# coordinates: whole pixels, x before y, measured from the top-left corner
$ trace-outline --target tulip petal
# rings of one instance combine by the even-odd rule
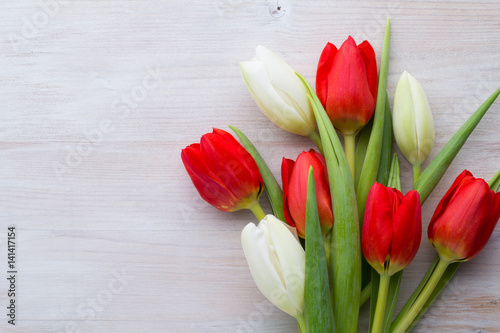
[[[265,64],[259,61],[248,61],[244,62],[240,62],[240,69],[244,79],[251,94],[259,108],[264,113],[266,117],[279,127],[285,130],[296,134],[305,136],[309,134],[315,127],[314,121],[310,122],[305,122],[303,116],[297,112],[294,108],[286,103],[278,93],[273,85],[267,72]]]
[[[393,212],[392,203],[385,186],[375,182],[368,195],[363,223],[362,234],[362,247],[363,253],[367,261],[381,274],[384,270],[384,264],[390,249],[392,237],[392,218]]]
[[[400,205],[397,209],[393,217],[393,235],[390,253],[390,266],[389,270],[391,275],[407,266],[414,258],[420,245],[422,232],[421,211],[420,198],[418,192],[412,190],[405,195]]]
[[[370,120],[373,114],[375,106],[375,100],[372,95],[368,82],[366,68],[357,46],[350,36],[342,45],[335,58],[328,81],[329,88],[326,109],[334,126],[339,129],[345,134],[355,133]]]
[[[386,190],[388,198],[388,202],[391,208],[392,215],[394,215],[396,211],[399,207],[404,197],[402,193],[398,190],[393,188],[387,187],[386,186]]]
[[[303,312],[304,302],[304,291],[305,269],[305,252],[300,244],[282,222],[278,220],[272,215],[268,215],[266,226],[267,226],[270,233],[276,254],[282,269],[282,274],[285,280],[285,289],[294,308],[299,312]]]
[[[485,221],[489,220],[491,212],[489,205],[489,198],[486,194],[489,189],[486,183],[481,179],[476,179],[466,182],[462,182],[459,189],[454,194],[447,204],[446,208],[437,220],[432,224],[433,234],[432,242],[438,246],[445,248],[449,251],[448,255],[450,260],[468,260],[478,253],[477,249],[480,245],[481,237]]]
[[[217,128],[213,128],[213,132],[212,133],[223,139],[228,142],[228,144],[232,145],[236,147],[240,146],[240,143],[229,133],[223,130]]]
[[[293,107],[305,123],[307,123],[311,130],[315,128],[315,120],[310,103],[307,97],[307,92],[292,68],[275,53],[272,51],[262,46],[258,46],[256,49],[256,58],[264,64],[270,80],[277,93],[288,105]]]
[[[329,186],[328,173],[326,167],[326,162],[323,156],[312,149],[308,153],[313,154],[319,163],[313,166],[313,170],[317,175],[315,178],[315,184],[317,201],[319,218],[323,232],[327,231],[333,226],[334,218],[333,214],[331,196]]]
[[[434,145],[435,133],[433,118],[428,100],[423,88],[417,80],[411,75],[406,72],[407,74],[414,110],[413,115],[414,119],[417,143],[416,151],[417,153],[417,161],[423,162],[429,155]]]
[[[290,179],[295,162],[291,159],[287,159],[283,157],[282,161],[281,172],[283,188],[283,208],[286,221],[290,226],[297,227],[290,213],[289,208],[288,200],[289,184]]]
[[[484,227],[479,237],[478,245],[476,250],[468,257],[468,260],[472,259],[481,252],[486,245],[490,238],[493,232],[500,217],[500,192],[495,194],[494,192],[490,190],[490,199],[491,217],[484,225]]]
[[[214,173],[209,168],[199,148],[200,144],[194,144],[182,150],[181,157],[185,167],[194,185],[203,199],[220,210],[225,211],[232,211],[239,201],[237,197],[225,186],[223,181]]]
[[[363,41],[358,47],[361,56],[365,65],[366,69],[368,84],[373,97],[376,101],[377,96],[378,84],[377,65],[375,52],[371,44],[367,41]]]
[[[305,224],[307,197],[307,177],[311,160],[304,156],[305,151],[298,156],[291,174],[288,186],[288,206],[291,216],[295,223],[299,237],[304,238],[305,236]]]
[[[277,259],[275,253],[271,250],[266,236],[266,232],[252,223],[248,223],[243,230],[241,236],[242,247],[253,279],[259,289],[266,298],[282,310],[288,313],[293,311],[288,307],[280,306],[276,303],[276,299],[283,299],[285,294],[284,280],[281,274],[276,267],[276,263]]]
[[[493,195],[492,206],[492,220],[494,221],[498,221],[500,218],[500,192],[494,193],[496,192],[492,191]]]
[[[456,253],[469,260],[476,256],[484,247],[489,239],[493,230],[490,223],[492,220],[491,191],[486,183],[483,179],[474,179],[474,180],[462,186],[461,195],[457,195],[455,200],[451,201],[449,208],[450,213],[460,217],[461,222],[459,226],[455,225],[453,227],[455,246],[448,246],[456,251]]]
[[[327,99],[328,93],[328,78],[335,56],[338,51],[334,44],[328,43],[324,48],[320,57],[318,64],[316,76],[316,90],[317,96],[323,106],[326,106]]]
[[[283,311],[293,316],[303,312],[304,300],[305,258],[304,250],[294,236],[281,221],[277,220],[274,216],[269,215],[260,222],[258,227],[251,223],[243,229],[241,239],[244,252],[253,278],[257,286],[266,298]]]
[[[417,141],[417,130],[415,125],[414,112],[414,103],[409,80],[409,74],[405,71],[401,76],[398,82],[394,96],[394,112],[393,110],[394,135],[397,142],[398,146],[410,163],[414,163],[418,160],[416,143]]]
[[[485,245],[488,241],[494,229],[500,218],[500,192],[496,193],[493,191],[491,191],[491,203],[490,205],[492,213],[491,214],[491,218],[486,227],[481,238],[481,243]]]
[[[313,150],[307,152],[303,152],[298,156],[289,179],[287,192],[287,198],[288,210],[296,225],[299,236],[304,238],[305,234],[305,226],[307,199],[307,187],[309,168],[311,165],[317,177],[315,177],[315,183],[319,215],[320,221],[323,229],[329,229],[333,223],[333,214],[331,206],[331,199],[328,182],[327,172],[324,163],[324,158],[319,159],[320,154],[318,154]]]
[[[228,189],[232,192],[235,197],[244,199],[251,195],[257,199],[261,192],[263,183],[254,160],[244,149],[241,145],[234,145],[224,139],[215,133],[208,133],[203,136],[200,141],[201,151],[209,167],[214,173],[218,175]]]
[[[457,189],[460,187],[464,180],[468,182],[472,175],[468,170],[464,170],[456,179],[439,203],[432,217],[428,227],[428,237],[431,241],[434,238],[436,222],[439,219],[446,209],[455,193],[457,193]]]

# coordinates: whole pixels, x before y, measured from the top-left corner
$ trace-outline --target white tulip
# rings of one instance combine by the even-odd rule
[[[240,70],[247,86],[251,94],[258,106],[265,115],[270,120],[279,127],[289,132],[304,136],[308,136],[316,128],[314,113],[307,97],[307,91],[293,69],[281,59],[278,55],[262,46],[256,47],[256,57],[251,61],[240,62]]]
[[[401,151],[408,161],[413,165],[421,165],[429,155],[434,145],[434,139],[435,135],[434,124],[430,106],[425,93],[421,85],[415,78],[405,71],[401,76],[396,88],[394,99],[393,114],[393,126],[395,139]]]
[[[282,222],[272,215],[268,215],[257,225],[250,223],[243,229],[241,237],[243,250],[252,276],[257,286],[264,296],[278,308],[296,318],[301,317],[304,310],[305,253],[297,238]]]

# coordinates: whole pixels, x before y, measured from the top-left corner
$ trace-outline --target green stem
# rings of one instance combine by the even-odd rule
[[[386,92],[385,112],[383,132],[381,153],[379,165],[379,169],[377,175],[377,182],[386,186],[388,179],[390,171],[392,156],[393,135],[392,122],[392,116],[390,107],[390,103]],[[359,139],[358,141],[358,147],[359,145]],[[359,166],[356,167],[359,169]]]
[[[299,330],[300,333],[307,333],[307,328],[305,320],[303,314],[301,314],[294,318],[296,318],[298,324]]]
[[[450,262],[440,259],[437,265],[420,294],[410,308],[403,319],[399,323],[392,331],[392,333],[404,333],[409,326],[410,326],[421,310],[426,303],[431,294],[445,272]]]
[[[372,290],[372,282],[370,281],[362,291],[360,297],[360,307],[370,298]]]
[[[330,267],[330,263],[331,247],[331,241],[332,231],[330,230],[325,234],[323,234],[323,241],[326,259],[327,261],[328,268]]]
[[[414,187],[416,183],[421,174],[421,164],[417,163],[412,165],[413,171],[413,185]]]
[[[437,298],[453,276],[462,262],[457,262],[449,265],[428,300],[410,326],[407,330],[409,333],[416,324],[417,324],[418,320],[422,317],[435,300]]]
[[[390,279],[390,275],[382,274],[380,277],[380,281],[378,293],[375,313],[371,333],[378,333],[382,332],[383,323],[384,319],[384,314],[386,306],[387,297],[389,286]]]
[[[345,146],[345,151],[347,160],[352,176],[354,180],[355,174],[355,134],[343,134]]]
[[[419,284],[398,314],[394,320],[391,325],[391,333],[392,333],[393,329],[398,326],[401,321],[406,315],[415,301],[422,291],[433,272],[439,261],[439,255],[437,255]]]
[[[323,147],[321,139],[317,131],[315,130],[314,130],[309,133],[309,137],[315,144],[322,155],[323,155]]]
[[[488,185],[490,188],[492,190],[496,193],[500,185],[500,169],[490,180],[488,183]]]
[[[393,156],[389,173],[387,184],[388,187],[395,188],[401,191],[400,170],[399,161],[397,153],[394,153]]]
[[[264,190],[267,192],[273,213],[278,219],[282,221],[286,221],[284,214],[283,205],[283,195],[282,190],[276,179],[264,160],[253,144],[250,141],[240,130],[233,126],[229,126],[236,134],[244,147],[250,154],[254,159],[258,167],[264,182]]]
[[[314,177],[313,167],[310,165],[308,177],[306,213],[305,222],[306,227],[305,258],[305,276],[304,299],[304,307],[306,310],[304,316],[306,327],[310,332],[332,332],[334,325],[333,310],[331,300],[328,271],[326,260],[326,256],[323,247],[323,237],[320,225]]]
[[[257,202],[248,208],[254,213],[254,214],[256,218],[260,221],[265,218],[266,215],[264,211],[260,205],[258,201]]]

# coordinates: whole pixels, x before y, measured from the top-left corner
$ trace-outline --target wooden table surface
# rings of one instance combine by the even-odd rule
[[[500,85],[500,5],[498,0],[471,1],[279,1],[280,11],[275,1],[216,0],[212,1],[93,0],[19,0],[0,3],[0,185],[0,246],[4,254],[0,262],[0,332],[298,332],[294,319],[272,307],[253,283],[240,244],[240,231],[249,222],[255,222],[250,211],[226,213],[215,210],[199,197],[181,163],[180,150],[216,127],[226,129],[228,124],[238,126],[253,141],[278,178],[282,156],[292,158],[313,146],[309,140],[279,130],[260,113],[250,96],[239,73],[238,62],[251,59],[258,44],[272,49],[313,83],[317,61],[326,41],[339,45],[351,34],[358,43],[369,39],[380,59],[386,17],[392,18],[392,36],[388,88],[391,101],[399,75],[407,69],[424,87],[434,114],[437,138],[431,159],[475,109]],[[453,281],[413,332],[500,332],[500,225],[479,257],[461,266]],[[500,101],[496,102],[475,130],[423,208],[424,231],[440,198],[462,170],[468,168],[475,176],[489,179],[500,167]],[[424,232],[421,248],[414,262],[406,269],[398,305],[399,310],[435,256]],[[7,258],[7,232],[10,225],[16,228],[15,326],[8,324],[9,288]],[[403,188],[409,190],[410,168],[402,159]],[[366,332],[368,308],[363,306],[359,332]],[[268,200],[262,195],[264,210],[270,211]]]

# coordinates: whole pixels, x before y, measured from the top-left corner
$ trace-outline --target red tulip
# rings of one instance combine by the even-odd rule
[[[475,179],[469,171],[464,170],[457,178],[438,205],[429,225],[428,230],[428,236],[431,243],[438,252],[441,258],[449,262],[468,261],[477,255],[486,245],[500,217],[500,194],[490,190],[487,183],[482,179]]]
[[[256,204],[263,189],[263,181],[257,166],[250,154],[228,132],[218,129],[213,129],[213,133],[208,133],[202,136],[199,144],[192,144],[181,151],[181,156],[185,167],[200,195],[203,199],[218,209],[229,212],[251,207]]]
[[[421,214],[420,197],[417,191],[413,190],[404,195],[396,189],[384,186],[375,182],[368,195],[362,230],[362,251],[367,261],[380,274],[392,275],[406,267],[414,258],[420,245],[422,228],[421,223]]]
[[[319,217],[322,229],[325,234],[330,230],[333,224],[333,216],[326,164],[324,157],[312,149],[310,151],[301,153],[295,162],[289,159],[283,158],[281,171],[282,173],[285,218],[290,225],[297,227],[297,232],[300,237],[304,238],[305,234],[305,223],[307,199],[307,187],[309,168],[312,165],[314,173]]]
[[[365,41],[357,46],[354,40],[350,36],[338,50],[333,44],[329,43],[325,46],[320,58],[317,69],[316,84],[317,95],[324,107],[333,125],[344,134],[354,134],[370,120],[374,112],[378,87],[377,76],[377,67],[375,53],[369,42]]]

